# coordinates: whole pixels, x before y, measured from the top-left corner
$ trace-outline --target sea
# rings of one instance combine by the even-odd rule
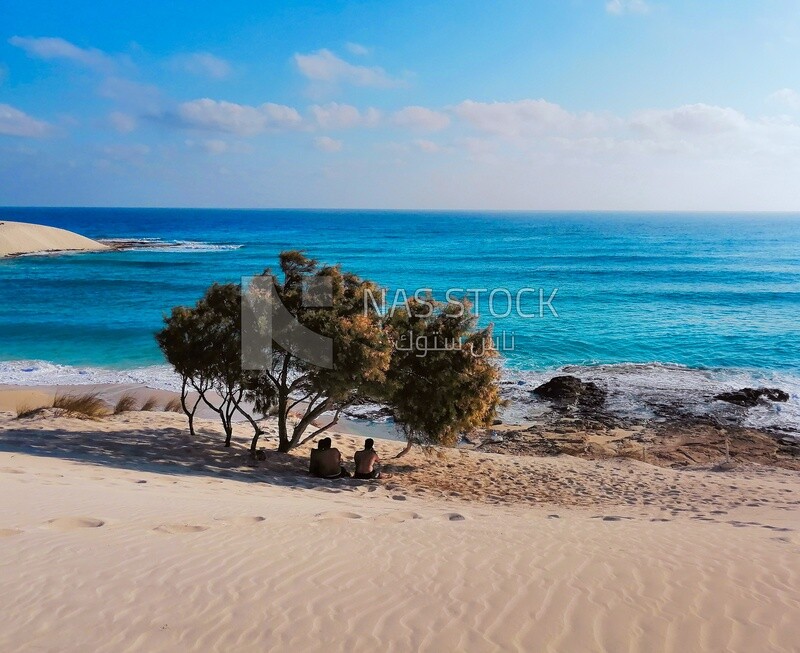
[[[504,391],[512,400],[508,416],[523,421],[537,411],[528,399],[534,386],[557,374],[568,373],[599,382],[608,389],[610,406],[623,414],[657,418],[659,405],[672,401],[697,414],[718,408],[714,393],[749,386],[780,387],[791,394],[786,404],[764,404],[741,415],[746,423],[790,433],[800,432],[800,215],[796,214],[289,210],[222,210],[103,208],[1,208],[0,219],[61,227],[97,239],[140,240],[136,249],[94,253],[26,256],[0,260],[0,383],[33,385],[108,382],[143,382],[158,388],[175,388],[176,382],[153,338],[172,306],[193,304],[212,282],[235,282],[277,265],[278,253],[291,248],[374,281],[386,290],[386,307],[401,305],[405,297],[430,290],[438,299],[468,297],[473,303],[481,326],[492,323],[503,366]]]

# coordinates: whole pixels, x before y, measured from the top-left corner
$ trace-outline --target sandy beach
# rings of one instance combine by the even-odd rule
[[[746,463],[723,473],[710,466],[671,470],[623,457],[599,461],[568,456],[538,457],[447,449],[416,449],[404,459],[389,460],[403,445],[379,440],[376,447],[386,462],[386,477],[378,481],[322,481],[306,476],[308,445],[286,456],[274,453],[274,428],[267,423],[266,460],[254,462],[247,456],[247,430],[238,425],[233,448],[225,450],[217,424],[201,420],[197,437],[189,438],[182,414],[158,412],[133,412],[87,421],[46,411],[23,420],[6,411],[0,417],[0,545],[3,563],[1,650],[82,651],[363,650],[420,651],[793,651],[800,636],[797,556],[800,551],[800,481],[796,471]],[[356,436],[333,434],[334,443],[348,460],[363,441]],[[0,391],[5,411],[28,390]]]
[[[53,227],[27,223],[7,221],[0,221],[0,257],[40,253],[58,253],[76,251],[94,251],[107,250],[108,246],[70,231]]]

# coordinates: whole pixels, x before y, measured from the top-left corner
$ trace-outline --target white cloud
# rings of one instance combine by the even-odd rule
[[[800,111],[800,93],[792,89],[787,88],[783,88],[770,95],[767,100],[774,104],[795,111]]]
[[[626,13],[633,13],[644,14],[649,12],[651,8],[650,7],[645,0],[608,0],[606,3],[605,8],[608,13],[618,15]]]
[[[414,145],[420,150],[427,153],[436,153],[441,151],[441,147],[436,143],[429,140],[421,139],[414,140]]]
[[[38,138],[46,136],[50,131],[51,127],[47,122],[38,120],[19,110],[7,104],[0,104],[0,134],[21,137],[27,137]]]
[[[59,59],[71,61],[95,69],[109,71],[115,66],[112,58],[102,51],[94,48],[82,48],[70,42],[58,37],[41,37],[37,38],[14,36],[9,39],[9,43],[24,50],[29,56],[46,60],[55,60]]]
[[[348,42],[345,46],[348,51],[352,54],[358,56],[365,56],[369,55],[370,51],[367,47],[357,43],[352,42]]]
[[[699,135],[711,135],[740,130],[747,126],[747,120],[744,115],[734,109],[708,105],[702,103],[683,106],[667,110],[650,110],[636,113],[629,123],[634,129],[647,134],[658,135],[680,134]]]
[[[131,115],[118,111],[114,111],[109,114],[108,118],[109,122],[114,129],[120,133],[128,133],[133,131],[137,125],[136,119]]]
[[[219,139],[209,139],[202,142],[203,148],[209,153],[214,155],[218,155],[223,153],[227,151],[229,147],[227,142]]]
[[[485,104],[466,100],[451,111],[484,137],[481,141],[461,139],[455,143],[475,159],[500,165],[521,156],[535,155],[557,161],[573,156],[576,165],[599,159],[629,161],[636,157],[650,157],[652,165],[667,159],[687,162],[728,160],[749,161],[778,161],[800,156],[800,127],[788,117],[751,119],[733,108],[701,104],[686,105],[673,108],[640,111],[627,118],[566,111],[558,105],[541,100],[523,100],[518,102]],[[495,148],[488,157],[482,149]]]
[[[447,127],[450,123],[450,118],[444,113],[436,111],[420,106],[408,106],[394,113],[392,117],[393,122],[397,125],[415,130],[424,131],[438,131]]]
[[[208,139],[200,141],[196,141],[188,138],[185,142],[186,146],[190,148],[198,148],[211,155],[219,155],[229,151],[229,145],[226,141],[219,139]]]
[[[366,66],[350,64],[326,49],[322,49],[313,53],[307,54],[295,54],[294,59],[299,71],[308,79],[314,82],[323,82],[332,84],[343,83],[364,87],[390,88],[401,85],[402,81],[391,77],[382,68],[375,66]]]
[[[181,127],[204,129],[232,133],[245,136],[258,134],[269,129],[277,130],[297,127],[302,123],[302,119],[296,109],[283,105],[268,103],[257,106],[243,105],[225,101],[217,101],[207,98],[182,103],[178,106],[176,114],[172,117]]]
[[[572,133],[579,132],[586,133],[606,128],[608,119],[589,113],[578,114],[567,111],[558,105],[541,99],[537,100],[527,99],[513,102],[500,102],[484,103],[466,100],[454,107],[453,112],[479,131],[509,137],[531,136],[552,133]]]
[[[351,105],[332,102],[325,105],[312,105],[309,110],[316,125],[324,129],[346,129],[360,126],[373,127],[377,125],[381,116],[377,109],[371,108],[362,111]]]
[[[116,160],[129,160],[133,158],[142,157],[150,153],[151,149],[148,145],[142,144],[114,144],[99,147],[97,150],[106,156]]]
[[[342,149],[343,145],[342,141],[326,136],[315,137],[314,144],[318,150],[330,153],[338,152]]]
[[[156,86],[133,81],[120,77],[112,76],[104,79],[100,84],[97,91],[100,96],[124,105],[130,109],[135,108],[138,112],[151,113],[157,113],[161,105],[161,92]]]
[[[180,55],[175,56],[171,61],[173,67],[184,71],[194,75],[206,77],[217,80],[223,79],[229,76],[232,72],[232,68],[229,62],[208,52],[197,52],[193,53]]]
[[[220,139],[213,138],[209,139],[200,140],[188,139],[184,141],[187,148],[200,150],[209,155],[216,156],[227,153],[236,154],[249,154],[254,151],[253,147],[247,143],[236,141],[228,141]]]

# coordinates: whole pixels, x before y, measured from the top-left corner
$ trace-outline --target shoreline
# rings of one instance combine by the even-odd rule
[[[479,429],[462,437],[456,450],[546,458],[563,455],[583,460],[635,460],[663,468],[690,468],[700,465],[720,465],[729,457],[733,465],[756,463],[800,471],[800,437],[734,423],[725,424],[707,417],[680,416],[655,422],[623,419],[577,406],[552,406],[532,421],[519,424],[502,422],[485,429]],[[181,395],[175,391],[152,388],[140,383],[102,383],[98,384],[60,384],[27,386],[0,384],[0,410],[12,415],[24,409],[50,408],[56,394],[78,395],[95,393],[111,410],[122,395],[131,395],[137,408],[150,401],[156,412]],[[370,404],[365,412],[359,412],[357,407],[340,416],[340,422],[330,431],[356,437],[369,437],[393,443],[404,442],[404,436],[396,430],[391,420],[369,418],[383,409]],[[205,406],[201,405],[197,414],[199,419],[215,420],[216,416]],[[314,424],[319,426],[327,422],[331,415],[323,414]],[[234,420],[240,428],[246,428],[244,417]],[[270,418],[258,419],[262,425],[270,423]],[[131,415],[141,412],[134,408]]]
[[[509,403],[500,414],[504,428],[511,426],[523,428],[553,425],[564,417],[578,418],[610,428],[637,429],[671,424],[690,427],[699,423],[728,425],[752,429],[778,437],[786,436],[800,439],[800,376],[781,371],[692,368],[678,365],[621,363],[616,365],[566,366],[550,370],[523,370],[504,368],[500,386],[502,398]],[[157,390],[177,391],[181,384],[167,364],[121,369],[63,365],[42,361],[0,361],[0,385],[27,387],[65,385],[132,384]],[[607,393],[605,402],[588,410],[578,410],[575,406],[558,407],[531,394],[536,387],[553,377],[567,374],[600,385]],[[353,422],[353,429],[364,434],[386,434],[392,427],[385,411],[377,403],[348,408],[344,416]],[[789,394],[786,402],[763,401],[752,407],[746,408],[714,399],[717,394],[752,387],[777,387]]]

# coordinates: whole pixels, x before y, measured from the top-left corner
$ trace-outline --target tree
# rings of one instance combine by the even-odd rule
[[[157,343],[167,359],[181,379],[181,406],[188,418],[190,434],[195,436],[194,419],[197,409],[201,402],[203,393],[209,388],[201,371],[205,366],[201,360],[201,352],[196,345],[200,340],[201,334],[199,327],[200,322],[193,310],[185,307],[174,307],[170,316],[165,318],[165,328],[156,334]],[[192,388],[198,393],[195,399],[190,400],[189,396]]]
[[[406,454],[414,443],[456,445],[459,434],[475,428],[489,426],[495,418],[500,401],[498,384],[499,374],[491,329],[475,330],[477,319],[472,313],[469,302],[447,303],[435,302],[429,297],[425,300],[413,300],[387,317],[387,329],[394,343],[393,353],[383,392],[384,401],[391,407],[395,421],[407,436],[407,446],[400,455]]]
[[[455,444],[460,433],[492,423],[499,403],[497,356],[489,329],[475,330],[476,320],[466,300],[460,304],[415,300],[383,316],[371,300],[379,291],[376,285],[333,266],[322,266],[299,251],[285,251],[279,257],[280,277],[268,269],[246,286],[213,284],[193,308],[173,308],[156,340],[182,380],[182,403],[192,434],[194,415],[201,401],[218,414],[226,434],[225,446],[230,446],[233,416],[240,413],[255,430],[250,447],[254,455],[262,429],[245,407],[245,401],[263,415],[273,411],[278,421],[278,450],[285,453],[335,426],[343,409],[363,398],[387,403],[408,439],[407,451],[414,443]],[[332,415],[325,424],[317,423],[326,413]],[[190,390],[198,393],[198,400],[189,400]]]
[[[391,345],[376,311],[366,309],[365,293],[378,290],[374,284],[342,271],[339,266],[322,266],[299,251],[287,251],[280,254],[279,262],[282,279],[268,269],[246,294],[252,314],[247,318],[250,325],[264,331],[262,342],[269,342],[271,349],[262,369],[250,379],[246,396],[263,413],[274,409],[278,422],[279,451],[286,452],[336,425],[342,410],[362,397],[374,395],[384,381],[391,357]],[[325,413],[332,413],[331,420],[306,434],[307,429]],[[300,413],[298,421],[290,428],[289,419],[292,412]],[[292,318],[278,324],[281,311]],[[257,433],[250,448],[254,451],[258,440]],[[326,343],[331,347],[325,356]]]
[[[182,406],[189,419],[190,432],[194,433],[194,416],[200,403],[204,403],[219,416],[225,433],[225,447],[231,445],[233,418],[238,411],[251,425],[258,435],[262,430],[242,405],[250,376],[241,370],[241,334],[240,329],[241,295],[240,286],[233,284],[213,284],[193,308],[179,307],[173,309],[170,316],[166,317],[164,329],[156,335],[157,342],[168,360],[182,379]],[[188,399],[189,388],[198,393],[198,399],[192,402]]]

